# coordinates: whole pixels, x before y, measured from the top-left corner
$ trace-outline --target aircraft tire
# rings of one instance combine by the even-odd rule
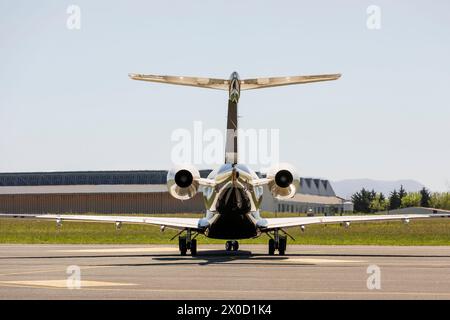
[[[268,246],[268,251],[269,255],[274,255],[275,251],[275,243],[274,239],[269,239]]]
[[[285,253],[287,245],[287,237],[283,236],[285,237],[280,237],[279,240],[279,247],[278,252],[279,250],[279,255],[285,255]]]
[[[192,240],[191,241],[190,249],[191,255],[192,256],[196,256],[197,254],[197,241],[198,240],[194,239]]]
[[[185,256],[187,252],[187,246],[186,237],[179,236],[179,246],[180,254],[181,256]]]

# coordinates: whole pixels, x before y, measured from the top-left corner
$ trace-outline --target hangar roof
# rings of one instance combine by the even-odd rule
[[[76,172],[51,172],[41,173],[37,172],[31,173],[0,173],[0,186],[46,186],[69,185],[139,185],[158,184],[156,185],[166,184],[167,171],[163,170],[144,170],[142,171],[98,171]],[[201,177],[207,177],[211,170],[200,170]]]
[[[167,188],[166,185],[160,184],[154,184],[152,185],[63,185],[54,185],[32,186],[0,186],[0,195],[11,195],[34,194],[93,194],[106,193],[110,194],[117,193],[144,193],[167,192]]]
[[[50,172],[14,173],[0,173],[0,194],[31,194],[54,193],[90,193],[151,192],[163,192],[167,191],[165,186],[166,182],[167,171],[163,170],[143,170],[139,171],[104,171]],[[330,197],[334,197],[335,193],[330,184],[327,180],[311,178],[300,178],[300,194],[312,195]],[[201,177],[207,177],[212,170],[200,170]]]

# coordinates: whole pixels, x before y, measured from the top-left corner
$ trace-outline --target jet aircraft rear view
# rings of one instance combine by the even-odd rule
[[[306,76],[262,78],[248,79],[241,80],[237,72],[233,72],[228,79],[203,78],[130,74],[130,79],[223,90],[228,90],[227,134],[224,164],[209,175],[207,179],[201,179],[197,169],[186,165],[172,169],[168,174],[167,182],[170,194],[177,199],[184,200],[192,198],[200,189],[203,193],[207,212],[206,217],[199,222],[202,227],[202,233],[208,237],[227,240],[226,245],[226,250],[237,250],[239,245],[237,240],[256,237],[260,235],[265,223],[261,217],[259,211],[263,193],[263,185],[268,184],[274,196],[278,198],[291,198],[298,190],[298,178],[292,166],[286,165],[278,165],[273,168],[266,179],[260,179],[253,170],[238,161],[238,104],[241,91],[279,86],[334,80],[338,80],[341,74],[333,74]],[[286,247],[286,235],[280,235],[276,228],[273,238],[269,242],[269,253],[273,254],[277,248],[280,254],[284,254]],[[196,250],[196,241],[187,229],[186,235],[179,238],[180,252],[184,255],[188,249],[195,254]]]
[[[188,250],[194,257],[197,253],[197,236],[201,234],[207,237],[226,240],[225,247],[227,251],[236,251],[239,247],[238,240],[257,237],[265,233],[268,237],[268,254],[273,255],[276,251],[281,255],[285,255],[289,235],[285,230],[292,227],[299,227],[303,230],[306,225],[339,223],[347,226],[352,222],[362,222],[402,220],[406,223],[413,219],[442,217],[442,214],[365,215],[269,218],[264,218],[259,214],[263,195],[263,187],[267,186],[274,198],[281,199],[291,199],[299,190],[299,175],[290,164],[276,164],[269,169],[265,177],[261,178],[245,164],[239,162],[238,147],[238,103],[242,91],[274,87],[336,80],[340,78],[341,74],[332,74],[301,76],[241,79],[236,71],[228,79],[130,74],[131,79],[136,80],[213,89],[228,91],[227,137],[224,163],[210,173],[207,178],[202,178],[198,170],[191,165],[178,164],[167,173],[167,187],[170,194],[177,199],[186,200],[195,196],[197,192],[202,192],[207,214],[202,218],[176,218],[137,216],[45,215],[22,214],[14,217],[23,217],[56,220],[58,225],[63,221],[109,222],[118,225],[126,223],[158,225],[163,231],[166,227],[178,230],[179,251],[181,255],[186,255]],[[0,214],[3,218],[10,216]]]

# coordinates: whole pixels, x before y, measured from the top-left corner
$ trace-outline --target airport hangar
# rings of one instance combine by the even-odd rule
[[[171,197],[167,191],[166,182],[167,171],[150,170],[152,171],[110,171],[26,173],[0,173],[0,213],[20,214],[27,213],[34,214],[57,213],[103,213],[114,214],[118,213],[137,214],[184,213],[199,213],[205,211],[201,192],[192,199],[183,201]],[[261,207],[262,211],[320,214],[330,215],[344,212],[346,203],[343,199],[336,196],[328,180],[308,178],[301,178],[300,185],[300,191],[290,200],[278,200],[273,198],[266,186]],[[200,170],[201,177],[206,177],[212,170]]]

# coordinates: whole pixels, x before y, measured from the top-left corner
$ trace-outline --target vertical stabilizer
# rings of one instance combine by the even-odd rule
[[[237,152],[238,144],[238,140],[237,142],[238,136],[237,132],[238,126],[238,103],[235,101],[228,100],[228,104],[227,127],[227,132],[225,154],[225,163],[237,164],[238,158],[238,150]]]

